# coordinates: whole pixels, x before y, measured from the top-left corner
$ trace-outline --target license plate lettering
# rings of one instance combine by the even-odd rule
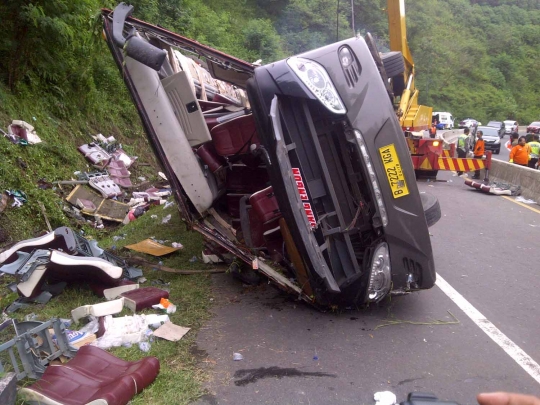
[[[409,194],[409,192],[400,161],[394,144],[391,144],[378,149],[383,163],[387,178],[389,184],[394,198],[397,198],[405,196]]]
[[[383,161],[384,165],[393,163],[392,155],[390,149],[387,149],[383,151],[382,150],[381,154]]]

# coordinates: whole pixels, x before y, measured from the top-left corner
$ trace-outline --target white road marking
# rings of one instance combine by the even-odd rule
[[[519,365],[537,382],[540,383],[540,365],[504,334],[449,284],[437,273],[437,278],[436,285],[482,330],[496,343]]]

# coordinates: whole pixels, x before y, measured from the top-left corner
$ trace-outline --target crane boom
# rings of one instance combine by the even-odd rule
[[[418,104],[419,91],[415,86],[415,67],[412,55],[410,51],[407,39],[405,8],[405,0],[387,0],[387,9],[389,26],[390,48],[391,51],[398,51],[402,53],[405,67],[403,80],[405,87],[401,94],[395,94],[396,97],[400,97],[397,113],[402,128],[407,131],[416,131],[427,130],[431,122],[432,108]]]

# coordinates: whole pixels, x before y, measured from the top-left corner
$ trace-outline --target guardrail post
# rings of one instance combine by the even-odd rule
[[[487,183],[489,182],[489,171],[491,167],[492,153],[491,151],[486,151],[485,169],[485,173],[484,182]]]

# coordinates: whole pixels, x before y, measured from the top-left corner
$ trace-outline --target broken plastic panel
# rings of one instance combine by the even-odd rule
[[[124,304],[124,298],[119,299],[110,301],[96,304],[92,305],[87,305],[76,308],[70,312],[74,321],[77,322],[81,319],[91,315],[91,316],[98,317],[120,313],[122,311]]]
[[[0,353],[7,352],[12,367],[16,374],[18,380],[28,377],[36,379],[40,378],[49,362],[63,356],[70,358],[75,355],[76,350],[70,347],[65,332],[65,328],[61,321],[55,317],[50,320],[45,322],[33,321],[17,322],[13,320],[13,326],[15,331],[16,337],[7,342],[0,345]],[[54,331],[54,333],[58,338],[54,343],[48,331],[51,327]],[[0,373],[4,372],[4,367],[0,359]]]

